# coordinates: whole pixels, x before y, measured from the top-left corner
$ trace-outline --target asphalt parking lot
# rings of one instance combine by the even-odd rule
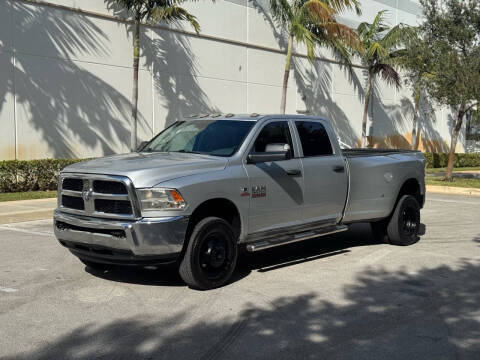
[[[396,247],[372,242],[369,225],[358,224],[346,233],[311,240],[242,257],[233,283],[223,288],[205,292],[191,290],[184,285],[174,269],[144,270],[119,269],[111,272],[99,273],[89,270],[55,240],[49,220],[0,225],[0,359],[15,359],[278,359],[480,359],[480,198],[429,194],[421,220],[426,226],[426,233],[418,243],[409,247]]]

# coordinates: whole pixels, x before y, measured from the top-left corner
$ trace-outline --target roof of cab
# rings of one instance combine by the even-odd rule
[[[320,119],[324,120],[324,118],[315,116],[308,115],[294,114],[260,114],[256,113],[248,114],[235,114],[230,113],[226,114],[203,114],[193,115],[184,120],[214,120],[212,119],[221,120],[235,120],[254,121],[258,121],[268,117],[268,118],[289,119]]]

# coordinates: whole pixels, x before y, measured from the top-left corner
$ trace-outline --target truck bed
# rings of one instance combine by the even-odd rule
[[[397,196],[402,185],[409,179],[424,179],[424,157],[420,151],[387,149],[349,149],[341,150],[348,164],[349,182],[349,193],[343,221],[345,223],[360,221],[370,221],[387,217],[393,209]],[[421,187],[425,187],[422,182]]]
[[[352,149],[342,149],[342,153],[344,157],[349,158],[357,157],[374,156],[379,156],[396,154],[405,153],[416,153],[421,151],[414,150],[410,150],[388,149],[381,149],[359,148],[354,148]]]

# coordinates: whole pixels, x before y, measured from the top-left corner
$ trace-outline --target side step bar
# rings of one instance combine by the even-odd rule
[[[250,252],[255,252],[274,247],[296,242],[306,240],[311,238],[323,236],[336,233],[341,232],[348,230],[348,227],[344,225],[336,225],[322,228],[298,233],[294,234],[280,235],[277,237],[268,239],[253,243],[247,244],[246,249]]]

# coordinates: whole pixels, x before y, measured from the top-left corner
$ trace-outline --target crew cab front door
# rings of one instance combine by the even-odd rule
[[[303,203],[303,172],[301,160],[295,157],[295,145],[292,139],[289,120],[272,120],[266,123],[259,132],[251,147],[250,153],[260,153],[265,152],[267,145],[276,144],[287,144],[290,148],[287,159],[279,161],[264,162],[252,164],[245,160],[245,167],[249,181],[250,206],[249,213],[249,233],[252,234],[270,231],[299,224]]]

